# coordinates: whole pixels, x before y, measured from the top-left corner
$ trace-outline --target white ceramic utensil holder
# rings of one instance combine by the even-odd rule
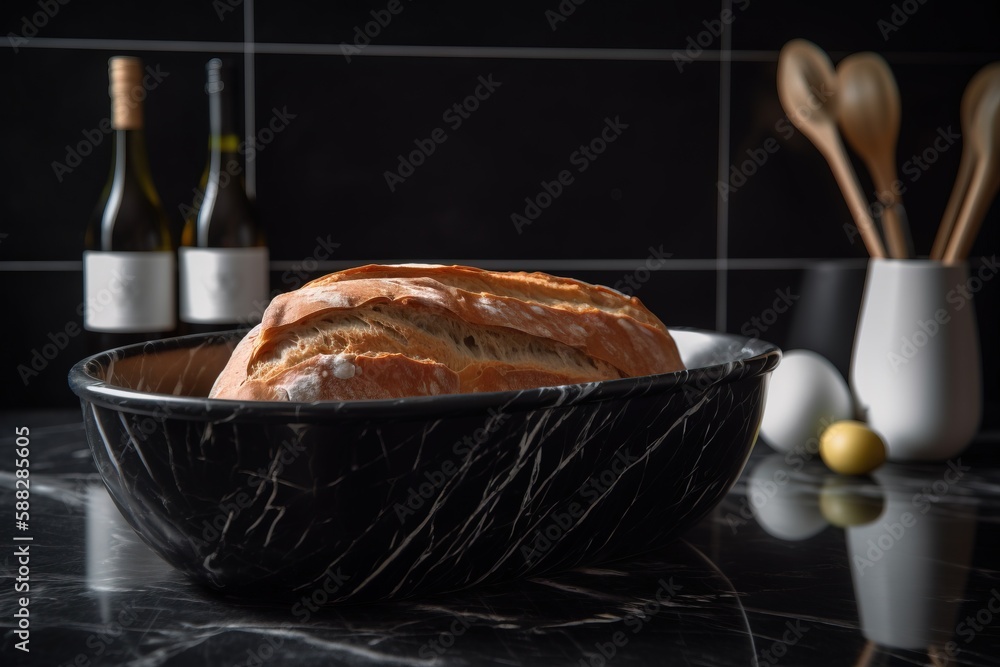
[[[947,266],[938,261],[873,259],[869,265],[851,364],[851,385],[861,417],[885,439],[889,460],[943,460],[960,453],[977,433],[982,409],[981,360],[968,265]]]

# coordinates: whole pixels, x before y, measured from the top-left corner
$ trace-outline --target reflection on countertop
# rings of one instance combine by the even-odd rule
[[[990,451],[999,442],[982,440],[961,457],[941,465],[887,465],[866,479],[833,476],[818,460],[775,453],[760,443],[740,481],[720,507],[673,546],[638,559],[510,584],[391,604],[324,607],[321,587],[294,603],[274,606],[224,600],[192,584],[148,549],[122,520],[94,470],[77,413],[53,411],[0,417],[6,435],[18,424],[31,427],[31,654],[16,651],[16,622],[8,614],[3,620],[3,664],[60,665],[471,665],[1000,665],[1000,543],[1000,457]],[[3,506],[13,507],[13,456],[0,461]],[[8,548],[2,560],[6,575],[16,575],[14,549]]]
[[[912,464],[886,463],[868,477],[847,477],[834,474],[805,452],[774,453],[761,446],[751,461],[747,473],[732,493],[740,495],[738,513],[727,518],[734,531],[747,523],[751,515],[765,532],[777,540],[801,544],[808,555],[823,554],[822,567],[845,567],[850,573],[860,632],[866,641],[855,665],[883,664],[878,655],[893,655],[907,664],[1000,664],[1000,632],[991,627],[995,616],[1000,623],[1000,594],[996,587],[998,501],[1000,497],[1000,472],[995,461],[972,464],[969,456],[958,456],[942,463]],[[836,561],[834,543],[813,539],[832,526],[843,531],[847,544],[841,564]]]

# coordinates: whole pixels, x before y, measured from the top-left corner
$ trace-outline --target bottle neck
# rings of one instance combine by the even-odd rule
[[[209,68],[207,88],[209,106],[209,130],[208,160],[204,176],[203,189],[195,223],[196,245],[209,248],[213,243],[209,236],[213,212],[221,197],[231,201],[245,198],[242,183],[242,167],[240,151],[240,141],[234,116],[234,101],[235,77],[230,69],[218,66]]]
[[[210,163],[216,158],[224,156],[228,158],[238,155],[239,141],[236,125],[233,114],[233,85],[231,79],[228,83],[224,80],[210,80],[207,88],[209,95],[209,118],[210,122],[209,149]]]
[[[143,175],[148,173],[143,129],[144,125],[144,114],[141,78],[142,73],[140,60],[132,58],[113,58],[110,68],[111,117],[113,133],[113,152],[112,173],[114,179],[130,171]]]
[[[133,129],[114,129],[112,136],[114,148],[113,152],[114,166],[130,164],[145,167],[146,153],[144,132],[141,127]]]
[[[159,201],[150,179],[143,132],[141,125],[132,129],[114,129],[112,139],[112,157],[108,196],[101,222],[104,232],[101,237],[105,246],[100,250],[111,251],[112,231],[127,190],[139,188],[150,201]]]

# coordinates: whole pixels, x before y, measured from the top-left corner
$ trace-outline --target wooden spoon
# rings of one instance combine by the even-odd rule
[[[974,113],[974,119],[967,135],[968,144],[976,146],[978,155],[968,189],[943,258],[945,264],[960,264],[966,260],[982,222],[1000,186],[1000,70],[996,70],[987,83]]]
[[[901,108],[899,90],[889,66],[881,56],[871,52],[850,55],[839,63],[836,70],[838,83],[836,102],[837,117],[840,128],[848,144],[863,160],[872,175],[879,199],[884,208],[882,215],[883,228],[890,255],[895,258],[906,258],[910,256],[910,242],[899,213],[901,205],[896,169],[896,149],[900,126]]]
[[[834,100],[837,90],[836,73],[828,56],[816,45],[806,40],[796,39],[787,43],[781,50],[778,61],[777,84],[779,99],[790,120],[817,147],[827,160],[844,195],[869,254],[875,258],[885,257],[885,251],[869,212],[867,203],[836,127],[834,108]]]
[[[993,63],[981,69],[970,81],[966,88],[961,103],[960,118],[963,137],[963,151],[956,181],[944,213],[929,258],[939,260],[943,258],[953,231],[954,226],[969,187],[979,152],[979,147],[968,139],[974,120],[974,114],[980,103],[981,98],[994,78],[1000,75],[1000,63]]]

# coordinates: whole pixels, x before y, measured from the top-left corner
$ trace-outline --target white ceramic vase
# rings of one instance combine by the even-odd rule
[[[971,287],[967,265],[946,266],[937,261],[872,259],[869,266],[851,363],[851,385],[860,415],[885,439],[889,460],[945,460],[962,451],[978,431],[982,408],[981,360]]]

